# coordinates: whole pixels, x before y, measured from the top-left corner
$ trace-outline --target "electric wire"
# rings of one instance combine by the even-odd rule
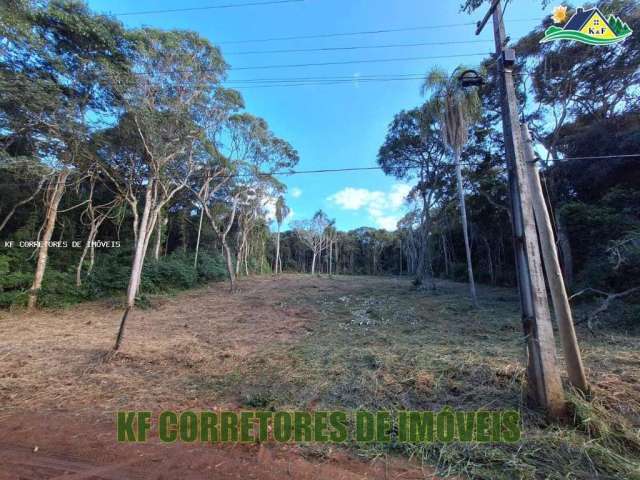
[[[299,40],[344,37],[349,36],[372,35],[416,31],[458,27],[467,26],[475,26],[477,22],[459,22],[461,23],[441,24],[428,25],[409,27],[404,27],[361,31],[343,32],[316,34],[260,38],[217,42],[220,45],[242,44],[251,43],[262,43],[279,41]],[[540,18],[511,19],[509,23],[540,21]]]
[[[466,44],[494,43],[492,39],[483,39],[479,40],[443,41],[420,42],[414,43],[383,44],[381,45],[364,45],[333,47],[305,48],[282,49],[264,50],[253,50],[232,52],[225,52],[224,55],[246,55],[269,54],[294,53],[326,52],[337,51],[350,51],[366,49],[404,48],[427,46],[453,45]]]
[[[310,174],[343,173],[367,171],[381,171],[384,169],[380,166],[373,166],[369,167],[348,167],[329,169],[297,170],[266,172],[259,172],[255,174],[242,174],[220,175],[215,178],[253,178],[257,176],[261,177],[284,176]],[[577,160],[600,160],[611,159],[640,158],[640,153],[635,154],[606,155],[598,156],[588,156],[566,157],[553,160],[549,162],[554,164]],[[0,185],[9,186],[11,185],[16,186],[24,185],[30,182],[0,182]],[[477,163],[469,162],[461,162],[466,166],[477,166]],[[420,167],[409,167],[409,170],[417,169]]]
[[[225,4],[194,7],[188,7],[168,9],[151,10],[111,13],[114,16],[124,16],[147,15],[166,13],[172,13],[218,9],[225,9],[242,7],[259,6],[283,4],[296,3],[301,3],[306,0],[268,0],[266,1],[260,1],[240,3],[235,3]]]

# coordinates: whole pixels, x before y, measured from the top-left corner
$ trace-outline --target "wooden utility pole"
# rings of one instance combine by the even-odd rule
[[[492,15],[497,65],[502,101],[502,120],[507,161],[517,275],[521,303],[523,326],[527,346],[528,364],[528,391],[530,398],[547,410],[550,417],[559,418],[566,414],[566,407],[562,385],[556,359],[556,352],[549,307],[544,280],[530,190],[527,178],[519,125],[517,102],[512,68],[515,61],[515,53],[506,47],[506,37],[500,0],[493,0],[491,7],[476,29],[476,36],[480,33]]]
[[[524,142],[524,150],[536,222],[538,230],[547,280],[549,285],[555,316],[558,324],[560,337],[567,365],[568,376],[571,384],[583,392],[587,392],[589,388],[584,369],[574,327],[572,314],[563,278],[555,242],[551,220],[544,197],[538,169],[532,146],[532,141],[527,126],[522,123],[521,131]]]

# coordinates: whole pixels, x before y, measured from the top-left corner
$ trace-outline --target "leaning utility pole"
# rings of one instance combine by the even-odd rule
[[[563,347],[569,380],[573,386],[585,393],[589,391],[589,386],[584,369],[575,331],[572,314],[561,270],[550,217],[544,197],[538,168],[532,145],[532,141],[526,124],[521,124],[521,134],[524,144],[524,151],[533,203],[533,208],[539,235],[546,275],[551,295],[554,312],[558,325],[560,339]]]
[[[522,140],[520,134],[516,93],[513,76],[513,66],[515,62],[515,52],[511,49],[506,48],[506,39],[500,0],[493,0],[491,7],[482,21],[477,24],[476,36],[480,33],[492,15],[493,21],[497,68],[502,100],[502,119],[508,170],[509,188],[512,214],[514,245],[518,283],[522,313],[523,327],[527,346],[528,362],[528,395],[541,406],[545,408],[551,417],[559,418],[564,416],[566,412],[564,393],[556,360],[556,352],[550,313],[541,261],[530,189],[528,181]]]

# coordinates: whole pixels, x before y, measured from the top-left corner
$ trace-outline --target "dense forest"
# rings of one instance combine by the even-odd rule
[[[456,79],[438,68],[424,74],[424,103],[395,115],[376,159],[385,174],[412,184],[407,213],[394,232],[365,227],[343,233],[322,210],[311,219],[290,222],[290,229],[283,230],[288,216],[282,172],[292,169],[300,159],[294,147],[271,131],[266,121],[247,112],[240,92],[224,87],[227,64],[216,46],[191,31],[129,30],[112,17],[95,14],[80,2],[12,0],[0,6],[0,145],[0,306],[55,306],[126,293],[128,308],[148,294],[190,287],[212,280],[227,280],[233,289],[236,276],[288,272],[414,276],[416,285],[435,287],[428,279],[441,278],[506,286],[516,285],[496,67],[491,57],[474,67],[483,75],[484,85],[465,98],[472,108],[462,145],[456,151],[443,129],[441,95]],[[622,294],[631,301],[640,276],[640,106],[638,99],[640,38],[635,34],[616,46],[594,48],[580,43],[538,43],[550,18],[513,45],[518,52],[517,83],[522,118],[528,123],[540,160],[543,182],[553,218],[566,283],[574,293],[588,288],[592,295]],[[604,9],[618,11],[635,31],[640,31],[640,7],[632,0],[599,2]]]

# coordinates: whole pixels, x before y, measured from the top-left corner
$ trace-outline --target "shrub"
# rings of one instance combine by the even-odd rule
[[[224,281],[227,277],[227,271],[225,266],[225,262],[222,256],[208,253],[208,252],[203,251],[199,252],[197,269],[199,281],[205,282],[210,281]]]

